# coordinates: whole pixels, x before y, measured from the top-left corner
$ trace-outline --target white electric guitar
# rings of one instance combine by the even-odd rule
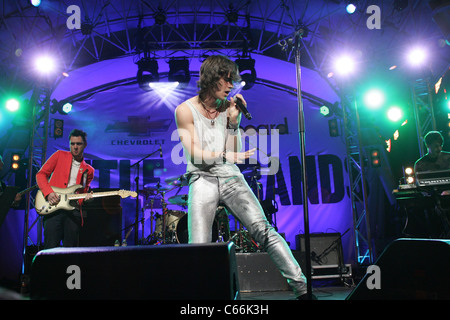
[[[62,188],[52,187],[53,191],[60,196],[60,202],[55,205],[50,205],[48,201],[45,198],[41,190],[38,190],[35,199],[35,208],[37,213],[41,215],[46,215],[51,213],[57,210],[71,210],[75,209],[75,206],[71,205],[70,201],[74,200],[83,199],[86,197],[87,193],[75,193],[77,189],[84,188],[80,185],[76,185],[66,188]],[[107,191],[94,193],[91,195],[95,198],[96,197],[102,197],[120,195],[123,199],[130,196],[135,198],[138,194],[136,192],[124,190],[118,190],[116,191]]]

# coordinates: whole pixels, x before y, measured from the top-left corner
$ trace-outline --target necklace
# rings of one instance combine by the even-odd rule
[[[206,112],[207,116],[210,120],[211,124],[211,126],[213,126],[215,125],[215,121],[219,112],[217,110],[211,111],[213,112],[209,111],[206,107],[206,105],[201,99],[200,101],[202,106]]]

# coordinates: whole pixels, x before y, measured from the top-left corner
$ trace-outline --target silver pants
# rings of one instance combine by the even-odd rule
[[[255,240],[262,244],[274,263],[297,296],[307,293],[306,279],[286,242],[270,224],[265,217],[263,210],[258,200],[242,176],[224,178],[194,174],[189,179],[188,227],[189,235],[189,243],[208,243],[212,241],[212,227],[219,202],[227,207],[246,229]]]

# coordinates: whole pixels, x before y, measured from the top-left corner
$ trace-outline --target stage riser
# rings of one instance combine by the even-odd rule
[[[267,253],[237,253],[236,256],[237,267],[239,278],[239,284],[241,292],[275,291],[281,291],[290,290],[286,280],[280,273]]]
[[[36,256],[31,267],[30,286],[30,293],[31,299],[110,299],[181,300],[234,300],[239,291],[239,284],[236,263],[234,244],[203,244],[201,245],[179,245],[120,247],[66,248],[60,248],[41,251]],[[74,284],[78,273],[80,277],[80,289],[69,289],[67,283]],[[75,273],[68,268],[72,265],[77,266],[80,271]]]

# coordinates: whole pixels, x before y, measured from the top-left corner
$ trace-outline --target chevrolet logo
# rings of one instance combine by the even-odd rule
[[[113,124],[108,124],[105,130],[106,133],[123,132],[128,132],[130,136],[147,136],[152,133],[161,132],[167,132],[169,128],[173,121],[173,119],[163,119],[159,120],[149,121],[150,117],[146,117],[144,118],[136,116],[128,116],[128,122],[117,121]]]

